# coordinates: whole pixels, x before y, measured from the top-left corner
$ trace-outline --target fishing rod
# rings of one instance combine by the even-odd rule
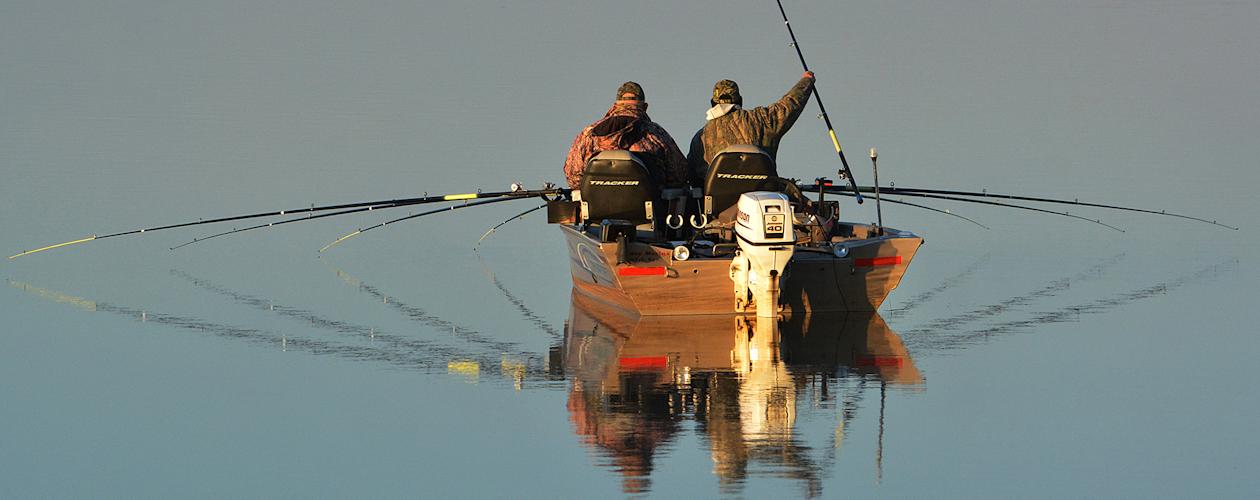
[[[1225,228],[1239,231],[1238,227],[1231,226],[1212,220],[1160,210],[1161,211],[1121,206],[1068,200],[994,193],[931,189],[884,187],[882,192],[907,195],[916,194],[928,194],[981,197],[1071,205],[1118,210],[1167,216],[1185,219],[1214,225]],[[863,190],[870,189],[864,186],[859,188]]]
[[[344,235],[320,249],[319,252],[321,253],[338,244],[352,237],[354,237],[371,230],[402,221],[434,214],[470,207],[519,199],[521,197],[499,197],[472,202],[461,205],[454,205],[402,217],[390,220],[351,232]]]
[[[484,233],[474,246],[474,251],[478,248],[482,241],[499,228],[530,213],[546,207],[548,205],[544,204],[527,210],[507,219],[492,227]]]
[[[274,222],[236,229],[194,239],[185,243],[170,248],[172,251],[195,243],[198,243],[222,236],[258,229],[265,228],[297,222],[307,221],[315,219],[348,214],[385,208],[390,208],[405,205],[393,204],[386,205],[375,205],[367,207],[329,213]]]
[[[417,197],[308,207],[295,209],[280,210],[194,221],[168,225],[144,228],[103,235],[94,235],[83,238],[50,245],[16,254],[7,258],[12,259],[49,250],[108,238],[207,224],[302,213],[311,213],[323,211],[374,206],[399,206],[485,198],[512,197],[561,194],[569,190],[561,188],[548,188],[531,192],[519,190],[481,193],[481,192]]]
[[[885,200],[891,203],[909,206],[939,213],[959,218],[983,228],[989,231],[991,228],[970,218],[954,213],[949,210],[940,209],[897,199],[889,198]],[[831,194],[837,194],[852,197],[852,193],[847,192],[834,192]]]
[[[376,205],[341,211],[291,219],[263,224],[242,228],[238,228],[204,237],[196,238],[191,241],[172,247],[172,250],[218,237],[252,230],[268,228],[291,223],[307,221],[322,218],[383,209],[417,205],[422,203],[413,202],[399,202]],[[554,190],[524,190],[512,192],[512,196],[500,196],[497,198],[522,198],[552,194]]]
[[[899,193],[891,193],[905,196],[929,198],[981,204],[1038,212],[1068,217],[1077,219],[1100,225],[1121,232],[1126,232],[1118,227],[1105,223],[1098,219],[1093,219],[1069,213],[1037,208],[985,200],[981,200],[923,193],[914,193],[903,192]],[[826,187],[830,192],[836,194],[849,194],[845,187]]]
[[[814,97],[826,126],[836,152],[842,164],[843,170],[838,173],[848,179],[855,192],[854,197],[858,204],[863,204],[863,198],[858,191],[855,178],[852,173],[825,108],[815,84],[812,83]],[[792,41],[792,45],[796,52],[805,72],[810,71],[800,48],[782,4],[781,0],[776,0],[784,22]]]

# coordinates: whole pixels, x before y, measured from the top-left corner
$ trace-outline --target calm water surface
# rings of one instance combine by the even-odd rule
[[[1110,202],[1201,215],[1244,227],[1240,232],[1157,217],[1079,211],[1127,230],[1123,233],[1065,218],[941,204],[992,226],[990,232],[941,215],[886,205],[884,221],[927,238],[903,282],[876,315],[821,315],[766,321],[726,317],[632,319],[572,296],[562,240],[537,211],[475,244],[487,228],[534,205],[498,204],[391,226],[316,253],[335,237],[389,216],[331,218],[167,249],[230,227],[181,230],[99,241],[0,263],[0,449],[0,497],[685,497],[1255,497],[1260,444],[1252,361],[1260,356],[1255,185],[1260,181],[1252,145],[1260,127],[1257,7],[1247,3],[1163,4],[1082,1],[1059,3],[785,4],[847,148],[880,147],[882,176],[904,186],[976,189]],[[618,83],[633,78],[644,85],[654,118],[683,141],[700,125],[712,81],[734,77],[751,103],[776,99],[800,73],[772,3],[707,6],[588,4],[359,5],[10,2],[0,7],[0,243],[10,253],[77,237],[236,213],[560,180],[562,157],[576,130],[602,113]],[[782,145],[781,170],[802,178],[833,173],[837,163],[824,131],[807,115]],[[874,207],[849,204],[845,219],[874,220]],[[849,153],[860,182],[870,179],[862,155]]]

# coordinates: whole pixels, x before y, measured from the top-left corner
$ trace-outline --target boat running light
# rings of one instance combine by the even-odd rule
[[[674,260],[679,261],[687,261],[690,257],[690,251],[688,247],[684,245],[675,246],[672,253]]]

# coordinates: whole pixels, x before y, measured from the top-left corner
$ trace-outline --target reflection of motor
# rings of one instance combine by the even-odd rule
[[[730,276],[734,284],[737,310],[746,311],[749,305],[755,306],[758,317],[775,317],[778,312],[779,279],[792,255],[795,241],[792,223],[792,214],[788,198],[781,193],[767,192],[751,192],[741,195],[737,205],[738,209],[735,231],[740,249],[731,263]]]

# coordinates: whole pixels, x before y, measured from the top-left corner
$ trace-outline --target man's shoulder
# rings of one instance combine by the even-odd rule
[[[641,120],[642,130],[649,134],[657,135],[670,136],[667,130],[659,124],[650,120]]]

